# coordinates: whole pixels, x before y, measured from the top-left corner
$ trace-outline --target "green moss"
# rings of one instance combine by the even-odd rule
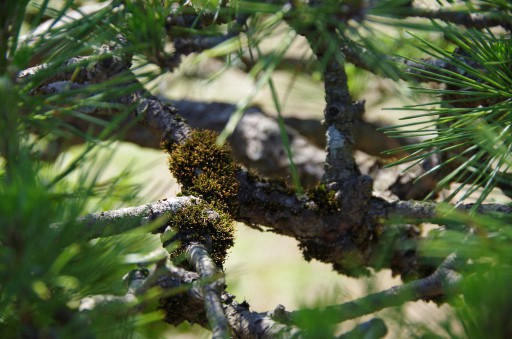
[[[307,192],[308,198],[315,202],[315,210],[320,214],[324,215],[333,213],[339,211],[339,206],[337,200],[335,196],[335,192],[331,190],[328,190],[324,184],[320,184],[315,187]]]
[[[211,206],[204,202],[201,202],[181,209],[169,216],[169,221],[164,228],[170,227],[170,231],[165,232],[171,235],[163,239],[163,245],[170,250],[170,259],[176,262],[182,260],[187,245],[193,242],[198,242],[207,246],[211,257],[218,267],[222,268],[224,262],[229,248],[233,246],[235,229],[233,223],[228,215],[222,212],[217,213],[212,210]]]
[[[229,147],[225,145],[219,148],[216,143],[217,133],[207,130],[193,131],[187,140],[173,149],[169,149],[169,145],[163,144],[170,154],[169,163],[170,169],[176,179],[183,187],[183,193],[202,197],[206,201],[216,208],[233,215],[237,212],[237,205],[238,183],[236,179],[236,172],[239,168],[232,160]]]
[[[234,243],[234,229],[232,218],[236,213],[238,208],[238,191],[239,185],[235,175],[239,168],[232,160],[229,147],[225,146],[219,147],[216,143],[217,133],[206,130],[197,130],[192,132],[187,140],[179,145],[165,143],[161,144],[170,154],[169,167],[174,176],[182,186],[182,194],[196,196],[202,198],[204,202],[187,207],[172,215],[168,224],[174,233],[169,239],[164,239],[164,245],[167,249],[172,246],[176,247],[174,251],[170,251],[172,260],[177,261],[182,258],[187,244],[194,242],[199,242],[209,247],[210,256],[218,266],[222,267],[228,250]]]
[[[295,195],[296,193],[295,189],[287,183],[285,179],[277,177],[278,178],[266,178],[261,176],[255,169],[249,168],[247,172],[247,178],[249,182],[254,183],[258,183],[260,188],[262,188],[269,194],[277,192],[288,195]],[[262,183],[267,185],[261,185]]]

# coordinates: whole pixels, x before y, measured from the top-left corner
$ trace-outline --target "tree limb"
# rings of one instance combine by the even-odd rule
[[[196,197],[184,196],[182,197],[173,197],[135,207],[130,207],[90,214],[79,218],[76,222],[76,227],[81,229],[80,234],[81,238],[87,240],[99,237],[105,237],[120,234],[141,226],[147,225],[161,217],[167,215],[171,215],[177,211],[198,201]],[[60,227],[57,223],[51,227]]]
[[[440,203],[420,201],[399,201],[390,204],[386,208],[386,215],[397,215],[405,218],[422,219],[431,219],[438,216],[438,209],[441,204]],[[497,213],[501,213],[512,214],[512,208],[510,205],[500,204],[482,204],[477,208],[476,212],[480,214]],[[458,210],[467,211],[471,210],[476,205],[472,203],[467,204],[461,204],[453,206],[452,207]],[[447,206],[451,205],[446,204]]]
[[[270,177],[287,177],[290,173],[289,162],[281,138],[279,127],[276,119],[267,115],[257,107],[251,107],[246,111],[229,139],[232,146],[232,152],[235,159],[247,167],[255,169],[262,175]],[[301,183],[307,186],[314,186],[319,182],[324,172],[323,167],[325,157],[324,151],[313,145],[293,128],[287,126],[286,131],[288,135],[293,160],[301,179]],[[236,105],[225,103],[208,103],[185,100],[171,102],[192,127],[200,129],[208,129],[221,132],[231,116],[236,110]]]
[[[415,7],[404,11],[402,16],[399,14],[400,17],[417,17],[429,19],[435,19],[460,25],[470,28],[483,29],[493,27],[500,26],[508,30],[512,30],[512,22],[509,17],[506,16],[501,13],[473,13],[461,11],[453,11],[441,9],[437,10]]]
[[[290,315],[295,323],[299,323],[306,317],[314,316],[318,317],[324,315],[324,318],[336,323],[355,318],[368,314],[374,313],[384,308],[401,305],[407,301],[426,300],[452,293],[456,291],[462,279],[460,275],[453,270],[453,266],[456,260],[456,255],[450,255],[443,263],[431,276],[402,285],[393,287],[384,291],[368,295],[359,299],[339,305],[329,306],[321,310],[301,310],[293,312]]]
[[[326,122],[331,130],[328,144],[334,147],[328,149],[326,182],[335,181],[328,189],[335,192],[336,208],[327,212],[320,202],[307,197],[297,197],[290,189],[275,182],[262,180],[240,169],[235,176],[240,186],[237,197],[239,209],[234,218],[250,225],[264,225],[269,227],[275,232],[294,237],[299,240],[306,259],[317,259],[324,262],[333,263],[336,271],[353,274],[352,270],[369,265],[375,245],[378,241],[383,228],[381,221],[395,207],[379,199],[371,198],[372,182],[368,177],[360,175],[353,158],[353,137],[352,130],[355,118],[362,110],[362,105],[352,102],[346,86],[346,76],[343,67],[333,55],[328,55],[329,62],[324,75],[331,80],[326,81],[327,104],[326,109]],[[191,130],[188,124],[179,117],[175,108],[141,89],[120,99],[120,102],[136,107],[137,116],[170,143],[179,144],[187,140]],[[127,66],[121,58],[112,58],[110,62],[120,65],[112,68],[120,70]],[[109,234],[110,230],[91,231],[87,237]],[[326,51],[320,46],[318,52],[321,57]],[[97,73],[89,73],[88,81],[97,81],[91,76]],[[411,208],[406,208],[402,213],[411,213]],[[100,76],[97,80],[105,79]]]
[[[366,322],[359,324],[350,331],[343,334],[337,337],[337,339],[347,339],[370,338],[379,338],[383,337],[388,333],[387,328],[383,320],[379,318],[374,318]]]
[[[461,281],[461,276],[454,271],[456,264],[456,256],[451,254],[431,276],[339,305],[329,306],[320,310],[313,309],[290,312],[286,312],[283,306],[278,306],[274,312],[251,312],[247,303],[238,304],[232,295],[222,291],[222,306],[234,335],[238,338],[272,338],[278,336],[287,338],[299,336],[304,333],[289,322],[300,323],[304,317],[328,315],[327,319],[334,324],[375,312],[384,308],[403,304],[408,301],[425,300],[455,293]],[[139,270],[131,274],[128,282],[130,286],[137,285],[129,291],[147,291],[150,285],[157,286],[163,289],[160,305],[167,314],[166,321],[173,324],[178,324],[185,320],[196,322],[207,328],[207,320],[202,315],[201,306],[208,302],[205,293],[204,285],[197,274],[172,266],[168,267],[164,265],[154,269],[153,273],[140,274]],[[92,312],[98,307],[103,308],[113,302],[117,305],[124,304],[131,307],[136,304],[133,297],[97,296],[83,300],[80,310]],[[341,338],[351,338],[357,333],[366,333],[370,332],[382,336],[386,331],[385,325],[379,320],[375,320],[359,325],[353,330],[345,334]],[[143,301],[143,293],[137,293]],[[147,284],[144,280],[152,281]],[[158,278],[152,277],[155,273]],[[139,306],[138,311],[143,311]]]
[[[203,244],[193,243],[187,246],[186,253],[188,261],[195,267],[196,272],[200,275],[202,283],[202,290],[206,312],[213,334],[213,338],[229,338],[230,334],[229,325],[223,310],[220,296],[225,284],[222,274],[217,268],[212,260],[209,256],[207,251]]]
[[[197,273],[188,271],[174,266],[163,266],[153,269],[159,271],[155,280],[153,271],[147,274],[146,278],[150,283],[143,282],[137,285],[144,286],[143,292],[156,285],[162,289],[160,301],[160,307],[166,312],[165,321],[176,326],[184,321],[194,322],[204,327],[209,328],[207,319],[204,313],[206,299],[203,282]],[[234,337],[239,338],[273,338],[278,337],[289,338],[299,336],[303,331],[292,325],[283,324],[275,320],[277,312],[252,312],[246,302],[236,303],[234,296],[222,290],[221,300],[223,309]],[[138,296],[144,300],[143,293]],[[98,299],[105,300],[109,298],[102,297]],[[131,274],[135,277],[140,276]],[[139,308],[139,312],[143,310]]]

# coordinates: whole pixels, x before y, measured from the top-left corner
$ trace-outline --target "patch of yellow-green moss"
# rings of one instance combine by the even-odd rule
[[[232,247],[234,243],[234,236],[235,232],[234,225],[230,217],[226,213],[213,211],[210,205],[204,202],[200,202],[181,209],[171,215],[166,226],[170,228],[164,236],[163,245],[170,250],[170,259],[177,263],[184,259],[184,254],[187,244],[197,242],[203,244],[208,248],[210,256],[217,266],[222,268],[225,261],[228,249]]]
[[[324,184],[320,184],[315,187],[309,190],[307,193],[308,198],[314,202],[315,202],[315,210],[320,214],[324,215],[334,213],[339,211],[339,205],[337,200],[335,196],[335,192],[331,190],[328,190]]]
[[[197,130],[192,132],[188,139],[184,142],[171,149],[165,144],[163,145],[170,154],[169,163],[170,169],[174,176],[183,188],[182,193],[198,196],[205,200],[216,209],[219,209],[232,215],[236,214],[237,208],[238,182],[236,178],[236,172],[239,168],[232,160],[229,147],[226,145],[219,147],[216,143],[217,133],[206,130]]]

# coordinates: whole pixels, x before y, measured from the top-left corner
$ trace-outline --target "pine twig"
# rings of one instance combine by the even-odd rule
[[[347,339],[370,338],[379,338],[384,337],[387,333],[387,328],[383,320],[379,318],[374,318],[368,321],[357,325],[352,330],[341,335],[336,338],[339,339]]]
[[[230,328],[225,314],[223,308],[221,298],[221,293],[225,286],[223,275],[209,256],[205,246],[199,243],[192,243],[187,246],[186,255],[189,262],[194,266],[196,271],[200,276],[202,280],[202,290],[206,312],[213,334],[213,338],[221,338],[226,339],[230,337]]]
[[[410,200],[408,201],[398,201],[386,207],[388,216],[392,214],[407,218],[422,219],[430,219],[436,217],[438,214],[439,203],[422,201],[416,201]],[[512,214],[512,207],[505,204],[483,204],[478,207],[477,211],[479,214],[500,213]],[[468,204],[461,204],[453,207],[458,210],[467,211],[471,210],[475,204],[470,203]]]
[[[462,279],[461,275],[454,271],[454,266],[457,259],[455,254],[448,256],[435,272],[429,276],[403,285],[393,287],[384,291],[368,295],[359,299],[339,305],[329,306],[321,310],[301,310],[290,313],[291,318],[296,322],[303,318],[312,315],[318,316],[324,314],[329,314],[328,319],[334,323],[338,323],[365,315],[374,313],[385,308],[395,306],[399,306],[409,301],[426,300],[446,295],[456,291]]]
[[[418,17],[428,19],[435,19],[459,25],[462,25],[468,28],[486,29],[485,28],[500,26],[508,30],[512,30],[512,23],[510,19],[500,14],[484,13],[483,14],[457,11],[452,11],[440,9],[441,10],[434,10],[423,8],[412,8],[411,10],[405,11],[403,17]]]
[[[105,237],[120,234],[143,225],[146,225],[166,214],[170,214],[174,213],[178,210],[187,207],[199,198],[187,196],[182,197],[174,197],[139,206],[120,209],[89,214],[79,218],[76,222],[77,226],[82,229],[80,234],[82,238],[87,240],[99,237]],[[59,227],[59,224],[55,224],[50,227]]]

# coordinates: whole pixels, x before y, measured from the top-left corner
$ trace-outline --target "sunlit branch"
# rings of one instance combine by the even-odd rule
[[[384,291],[368,295],[359,299],[339,305],[329,306],[320,310],[301,310],[290,313],[295,322],[299,322],[306,317],[327,315],[324,317],[335,323],[336,323],[373,313],[388,307],[397,306],[401,305],[408,301],[429,300],[433,298],[447,295],[456,291],[463,277],[452,269],[456,260],[456,255],[450,255],[443,263],[433,274],[425,278],[388,289]]]
[[[90,239],[115,235],[123,233],[144,225],[148,225],[163,216],[167,215],[171,215],[177,211],[190,205],[199,199],[192,197],[182,196],[184,197],[173,197],[135,207],[120,208],[121,209],[89,214],[80,218],[76,222],[76,227],[82,229],[81,236],[85,239]],[[57,223],[52,227],[60,227]]]
[[[213,338],[229,338],[230,334],[229,325],[222,307],[221,293],[224,288],[224,279],[222,274],[213,261],[209,256],[207,251],[204,245],[197,243],[193,243],[187,246],[186,251],[187,258],[201,278],[202,289],[206,312],[213,334]]]

